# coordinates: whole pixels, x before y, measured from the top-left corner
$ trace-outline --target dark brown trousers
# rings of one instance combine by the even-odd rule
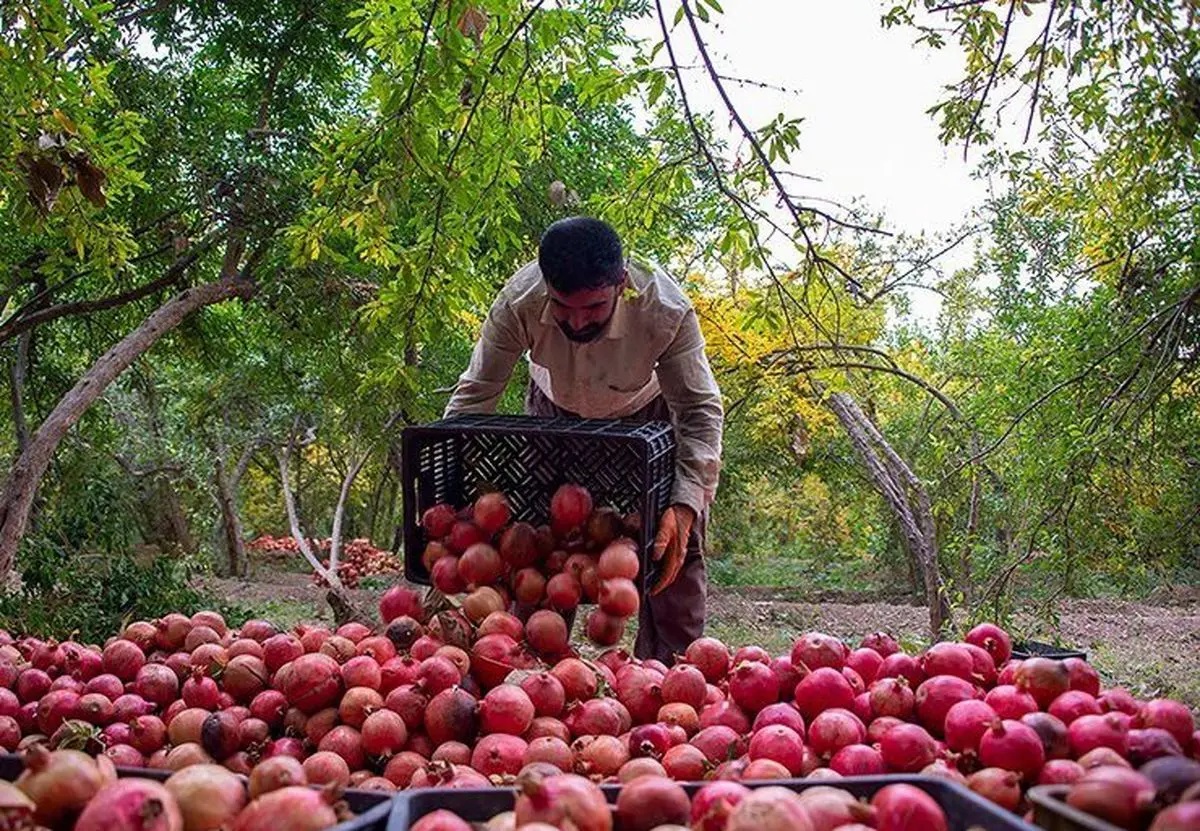
[[[642,597],[634,655],[641,659],[657,659],[670,666],[692,641],[703,636],[706,616],[706,572],[703,555],[707,517],[706,511],[697,517],[690,534],[683,568],[675,582],[657,597]],[[580,418],[576,414],[558,407],[531,381],[526,389],[525,412],[532,416]],[[635,421],[672,421],[667,402],[659,396],[627,419]]]

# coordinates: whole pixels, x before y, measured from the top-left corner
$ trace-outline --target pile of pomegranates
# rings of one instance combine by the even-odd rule
[[[521,776],[514,810],[494,816],[483,827],[488,831],[556,831],[561,828],[582,831],[792,831],[866,831],[946,831],[948,824],[944,811],[925,791],[908,784],[890,784],[878,790],[869,801],[860,801],[846,791],[830,786],[813,786],[797,792],[785,787],[768,785],[751,788],[737,782],[722,780],[703,785],[691,798],[678,782],[658,774],[642,774],[629,781],[621,790],[614,807],[607,804],[603,792],[587,778],[572,774],[539,775],[535,773]],[[476,828],[449,810],[438,809],[416,820],[410,831],[472,831]]]
[[[640,533],[640,516],[623,517],[611,507],[594,508],[591,493],[579,484],[564,484],[556,490],[549,504],[549,522],[539,527],[524,521],[513,522],[509,499],[500,491],[487,492],[461,510],[442,502],[423,512],[421,522],[427,543],[421,558],[436,589],[449,596],[465,594],[461,607],[472,623],[481,623],[491,612],[507,610],[514,600],[525,610],[542,608],[568,614],[584,602],[597,604],[586,618],[584,631],[593,644],[615,646],[624,634],[627,620],[639,612],[640,594],[636,582],[641,563],[636,540]],[[565,652],[566,644],[555,629],[551,640],[533,644],[555,648],[538,650],[551,656]]]
[[[14,783],[0,781],[0,829],[73,829],[77,831],[218,831],[319,831],[333,827],[353,817],[337,786],[309,788],[301,764],[284,756],[259,766],[248,779],[216,764],[197,764],[176,772],[163,782],[135,776],[118,778],[116,768],[107,756],[91,757],[77,750],[63,749],[52,752],[36,743],[24,755],[25,769]]]
[[[1089,771],[1138,767],[1166,757],[1176,763],[1200,754],[1200,739],[1187,706],[1165,698],[1139,700],[1123,688],[1104,688],[1097,672],[1083,660],[1011,659],[1011,638],[996,625],[980,624],[959,643],[939,642],[920,655],[906,654],[888,634],[870,634],[855,648],[822,632],[803,633],[785,654],[773,655],[758,646],[729,647],[713,637],[698,638],[671,667],[612,648],[589,660],[572,650],[561,614],[541,608],[524,621],[500,608],[477,620],[463,607],[429,615],[418,592],[398,585],[380,599],[381,625],[310,626],[282,632],[265,620],[249,620],[236,629],[211,610],[131,623],[103,645],[0,635],[0,748],[24,750],[36,744],[101,753],[118,766],[180,770],[213,763],[248,777],[267,765],[298,767],[310,784],[381,790],[509,786],[521,776],[572,774],[594,782],[627,783],[646,775],[679,781],[841,777],[885,773],[921,773],[957,781],[1007,809],[1025,812],[1028,786],[1080,782]]]

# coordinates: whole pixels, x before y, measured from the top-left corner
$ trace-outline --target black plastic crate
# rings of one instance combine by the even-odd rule
[[[1024,660],[1033,657],[1043,657],[1058,660],[1064,660],[1068,658],[1077,658],[1087,661],[1087,653],[1082,651],[1053,645],[1037,641],[1029,641],[1013,644],[1012,659]]]
[[[552,494],[561,484],[576,483],[589,489],[596,506],[611,506],[623,514],[639,511],[641,516],[642,580],[650,578],[650,555],[658,518],[669,503],[674,480],[675,440],[670,423],[519,416],[464,415],[405,429],[402,434],[402,511],[406,580],[429,586],[430,577],[421,560],[426,541],[419,521],[423,511],[442,501],[461,508],[488,490],[502,489],[512,506],[514,519],[539,524],[547,522]]]
[[[868,798],[885,786],[900,783],[914,785],[932,796],[946,813],[950,831],[1037,831],[1033,826],[960,785],[933,777],[913,775],[888,775],[882,776],[849,777],[835,780],[776,780],[745,783],[748,787],[783,786],[798,792],[814,786],[832,786],[846,790],[860,798]],[[424,789],[400,792],[386,831],[408,831],[419,818],[438,809],[450,810],[469,822],[482,822],[498,814],[512,809],[515,803],[516,790],[507,788],[490,789]],[[610,805],[614,803],[620,791],[619,786],[602,786]],[[707,783],[681,783],[690,796]]]
[[[1033,808],[1035,825],[1046,831],[1121,831],[1121,829],[1102,819],[1067,805],[1065,801],[1070,785],[1046,785],[1032,787],[1027,794]]]
[[[354,818],[333,827],[328,831],[385,831],[393,808],[394,793],[359,790],[346,790],[342,798],[355,814]],[[15,781],[25,769],[22,755],[14,753],[0,753],[0,780]],[[119,767],[117,771],[120,778],[134,777],[164,782],[174,771]]]

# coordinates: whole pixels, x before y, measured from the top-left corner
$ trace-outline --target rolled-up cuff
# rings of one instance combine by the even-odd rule
[[[672,491],[671,500],[672,504],[681,504],[690,507],[698,517],[707,509],[711,500],[707,495],[703,487],[681,477],[677,473]]]

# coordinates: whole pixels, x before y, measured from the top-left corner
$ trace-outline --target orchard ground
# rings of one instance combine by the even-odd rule
[[[1015,626],[1036,638],[1082,649],[1100,673],[1106,686],[1124,686],[1140,697],[1168,696],[1183,701],[1200,713],[1200,587],[1161,592],[1144,601],[1060,599],[1055,607],[1055,623],[1017,617]],[[864,634],[879,630],[891,632],[910,651],[915,651],[927,638],[927,609],[905,596],[884,597],[833,592],[804,595],[794,590],[760,587],[710,585],[707,632],[731,645],[758,644],[777,655],[789,649],[792,640],[801,632],[819,630],[856,643]],[[250,579],[204,578],[201,587],[216,595],[281,625],[332,621],[323,590],[312,584],[308,575],[278,567],[256,566]],[[376,588],[354,589],[351,594],[363,608],[377,609],[377,599],[392,581],[374,577]],[[582,640],[582,615],[578,616],[574,641]],[[624,646],[632,645],[632,633],[627,631]]]

